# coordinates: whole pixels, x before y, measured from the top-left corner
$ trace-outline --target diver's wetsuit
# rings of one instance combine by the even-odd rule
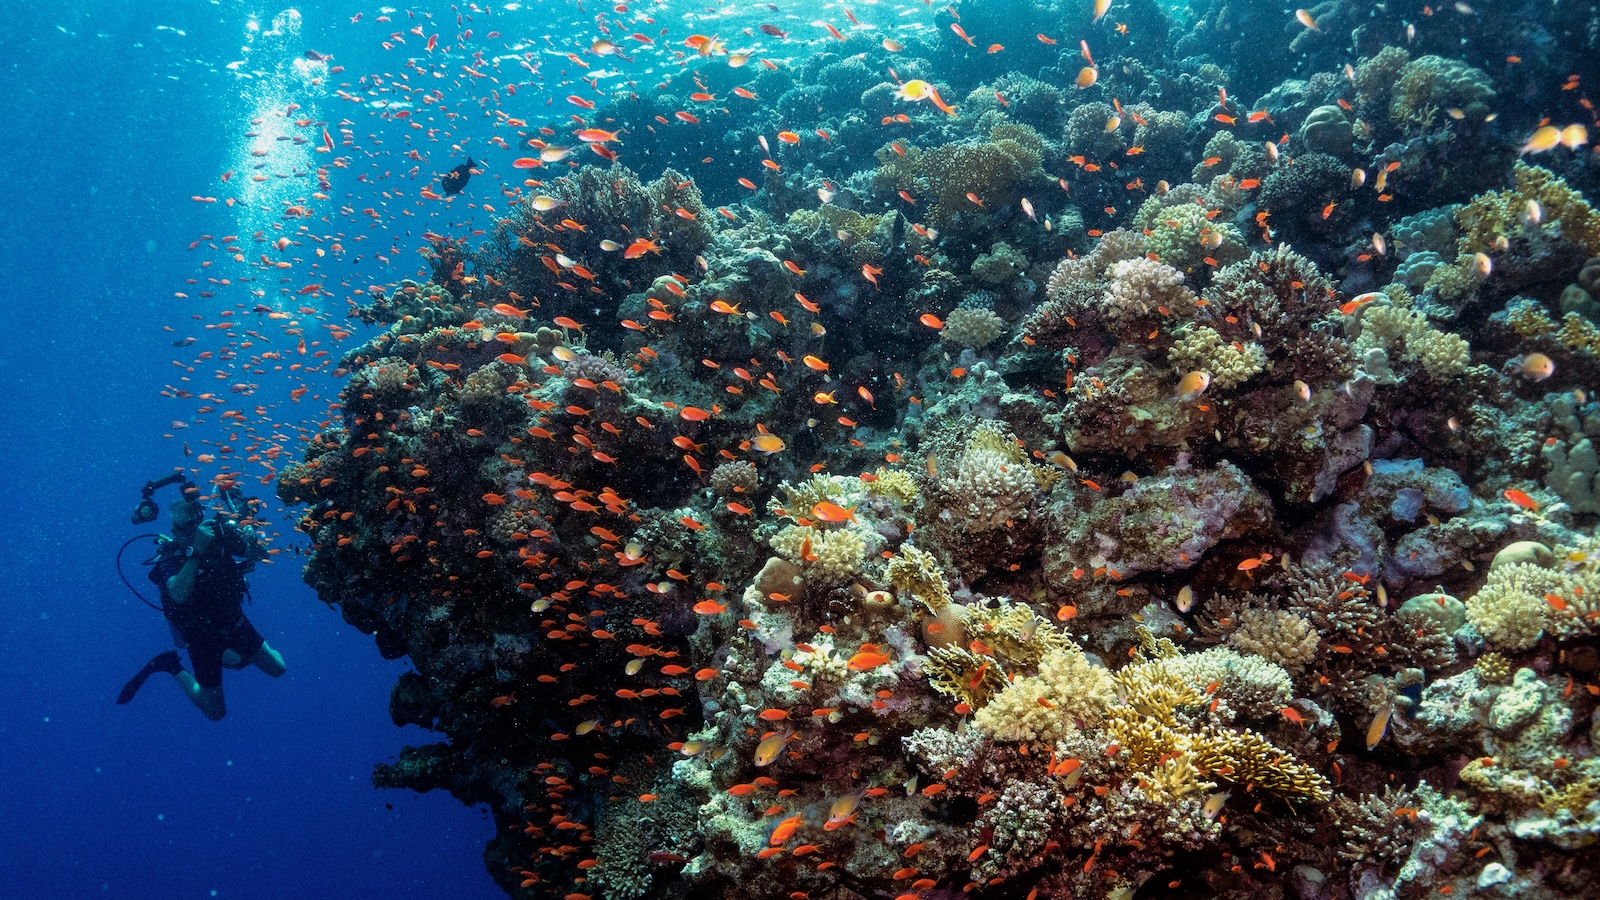
[[[245,573],[252,567],[256,549],[253,543],[236,525],[228,524],[202,554],[189,603],[177,603],[167,589],[168,580],[177,574],[187,561],[186,549],[174,543],[165,544],[149,574],[150,579],[159,587],[164,614],[187,648],[194,677],[200,687],[209,689],[221,686],[224,651],[233,650],[243,662],[252,659],[265,643],[263,638],[243,613],[242,604],[246,591]]]

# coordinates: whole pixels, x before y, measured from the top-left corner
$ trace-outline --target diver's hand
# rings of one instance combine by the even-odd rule
[[[194,543],[194,550],[197,555],[204,552],[212,541],[218,536],[218,529],[216,523],[209,521],[204,521],[197,527]]]

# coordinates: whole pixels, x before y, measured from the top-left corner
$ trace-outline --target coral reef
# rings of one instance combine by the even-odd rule
[[[1323,2],[1291,14],[1205,4],[1180,13],[1137,2],[1108,12],[1026,0],[920,11],[933,27],[865,5],[807,39],[779,12],[682,39],[585,37],[583,117],[499,121],[528,179],[503,182],[476,243],[426,232],[421,279],[371,287],[348,311],[362,333],[324,362],[346,378],[331,414],[273,474],[309,545],[304,577],[345,620],[412,665],[392,696],[392,716],[440,735],[379,771],[379,783],[448,790],[493,812],[495,877],[516,897],[1246,897],[1581,896],[1600,870],[1583,852],[1600,839],[1593,688],[1600,673],[1600,413],[1586,392],[1599,382],[1600,217],[1584,198],[1600,181],[1578,123],[1573,37],[1535,30],[1529,6],[1412,13]],[[632,54],[663,62],[647,89],[610,80]]]

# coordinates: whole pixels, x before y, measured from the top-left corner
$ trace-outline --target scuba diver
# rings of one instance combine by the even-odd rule
[[[167,650],[151,659],[122,689],[116,701],[119,705],[130,702],[149,678],[160,671],[172,675],[192,703],[214,722],[226,714],[222,685],[222,667],[241,669],[251,664],[274,678],[287,671],[281,655],[269,646],[242,611],[242,602],[248,595],[246,576],[266,554],[252,527],[239,524],[239,512],[256,501],[246,501],[235,486],[222,488],[219,494],[227,509],[208,519],[199,500],[198,488],[179,471],[144,485],[143,498],[132,516],[135,524],[153,521],[160,512],[152,498],[155,491],[171,484],[182,484],[182,498],[171,509],[171,535],[158,535],[156,555],[145,563],[152,566],[148,577],[159,589],[160,605],[144,601],[164,613],[178,647],[186,649],[193,672],[184,670],[176,650]]]

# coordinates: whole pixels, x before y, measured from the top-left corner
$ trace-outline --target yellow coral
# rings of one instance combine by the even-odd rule
[[[1210,374],[1212,386],[1224,390],[1236,387],[1263,370],[1267,363],[1267,355],[1259,345],[1254,343],[1242,344],[1226,342],[1217,331],[1207,326],[1198,326],[1183,333],[1175,341],[1168,354],[1169,363],[1179,372],[1200,371]]]
[[[931,686],[942,693],[968,705],[974,709],[982,709],[996,693],[1005,688],[1007,681],[1003,669],[995,659],[959,647],[936,647],[929,650],[929,660],[925,667]]]
[[[1556,334],[1557,339],[1567,348],[1584,352],[1593,355],[1600,350],[1600,331],[1590,320],[1575,312],[1568,312],[1564,316]]]
[[[1356,341],[1357,352],[1364,352],[1372,347],[1382,348],[1392,357],[1397,355],[1420,364],[1429,377],[1437,381],[1444,381],[1464,373],[1470,358],[1470,347],[1465,339],[1434,327],[1420,311],[1378,303],[1363,309],[1359,320],[1360,332]]]
[[[1513,301],[1507,305],[1505,312],[1507,323],[1516,335],[1525,339],[1531,339],[1552,334],[1557,330],[1557,326],[1541,303],[1524,298]]]
[[[997,607],[968,608],[966,616],[966,632],[990,650],[996,656],[1012,664],[1030,667],[1038,663],[1042,656],[1052,651],[1065,651],[1072,647],[1070,640],[1027,606],[1007,603]]]
[[[857,479],[840,476],[818,475],[796,486],[785,481],[780,487],[785,499],[781,503],[776,496],[770,500],[768,506],[770,512],[796,519],[809,516],[814,506],[825,501],[836,502],[844,498],[845,494],[860,483]]]
[[[887,563],[887,574],[890,581],[896,588],[910,594],[932,612],[938,612],[951,602],[951,596],[946,583],[945,576],[932,555],[909,544],[902,546],[899,554]]]
[[[1193,656],[1182,655],[1169,639],[1158,639],[1141,627],[1141,661],[1118,671],[1114,680],[1125,702],[1107,713],[1107,731],[1119,747],[1119,763],[1133,770],[1147,789],[1184,790],[1183,785],[1204,786],[1208,777],[1251,786],[1290,799],[1327,799],[1327,782],[1320,775],[1252,731],[1227,729],[1210,723],[1196,725],[1196,715],[1209,708],[1211,695],[1201,689],[1196,678],[1213,678],[1218,697],[1233,692],[1241,706],[1273,706],[1283,703],[1291,690],[1287,673],[1258,658],[1248,658],[1262,670],[1223,685],[1240,657],[1231,650],[1220,649]],[[1185,773],[1170,768],[1179,758],[1194,771]]]
[[[1486,684],[1505,684],[1510,682],[1512,673],[1510,663],[1504,655],[1493,651],[1484,653],[1475,663],[1474,668],[1480,682]]]
[[[1545,227],[1559,225],[1561,236],[1581,246],[1589,257],[1600,255],[1600,216],[1578,192],[1549,170],[1517,161],[1513,169],[1515,186],[1510,190],[1486,192],[1475,197],[1456,213],[1462,232],[1459,244],[1462,253],[1490,252],[1499,236],[1519,233],[1529,201],[1536,201],[1542,210]]]
[[[1326,800],[1329,796],[1327,779],[1272,744],[1260,734],[1248,729],[1237,730],[1207,729],[1194,743],[1195,761],[1202,772],[1236,784],[1251,785],[1257,790],[1274,794],[1287,800],[1307,799]]]
[[[1008,457],[1011,462],[1024,462],[1027,456],[1021,446],[1013,439],[989,424],[982,424],[975,429],[966,446],[967,450],[997,453]]]
[[[1075,646],[1068,644],[1065,648],[1052,650],[1040,659],[1038,675],[1017,677],[975,715],[974,720],[978,727],[995,739],[1006,741],[1041,741],[1052,743],[1062,739],[1080,725],[1091,726],[1099,723],[1107,710],[1117,701],[1111,673],[1094,664]]]
[[[808,578],[823,583],[838,584],[860,573],[867,551],[866,542],[856,531],[849,529],[822,530],[790,524],[779,531],[770,541],[773,550],[786,559],[800,565]],[[808,537],[811,542],[811,559],[802,559],[802,548]]]
[[[1536,643],[1544,630],[1546,602],[1542,595],[1561,586],[1562,574],[1528,563],[1517,563],[1492,568],[1483,587],[1466,603],[1467,618],[1491,645],[1514,651],[1524,650]]]
[[[866,483],[866,490],[872,494],[890,497],[908,506],[915,504],[920,497],[920,492],[913,475],[902,469],[890,470],[880,466],[874,479]]]
[[[1560,639],[1572,639],[1600,633],[1600,552],[1600,540],[1582,539],[1576,547],[1555,547],[1553,556],[1558,562],[1548,568],[1529,561],[1492,566],[1481,589],[1467,603],[1467,617],[1492,645],[1514,651],[1532,646],[1545,631]]]

